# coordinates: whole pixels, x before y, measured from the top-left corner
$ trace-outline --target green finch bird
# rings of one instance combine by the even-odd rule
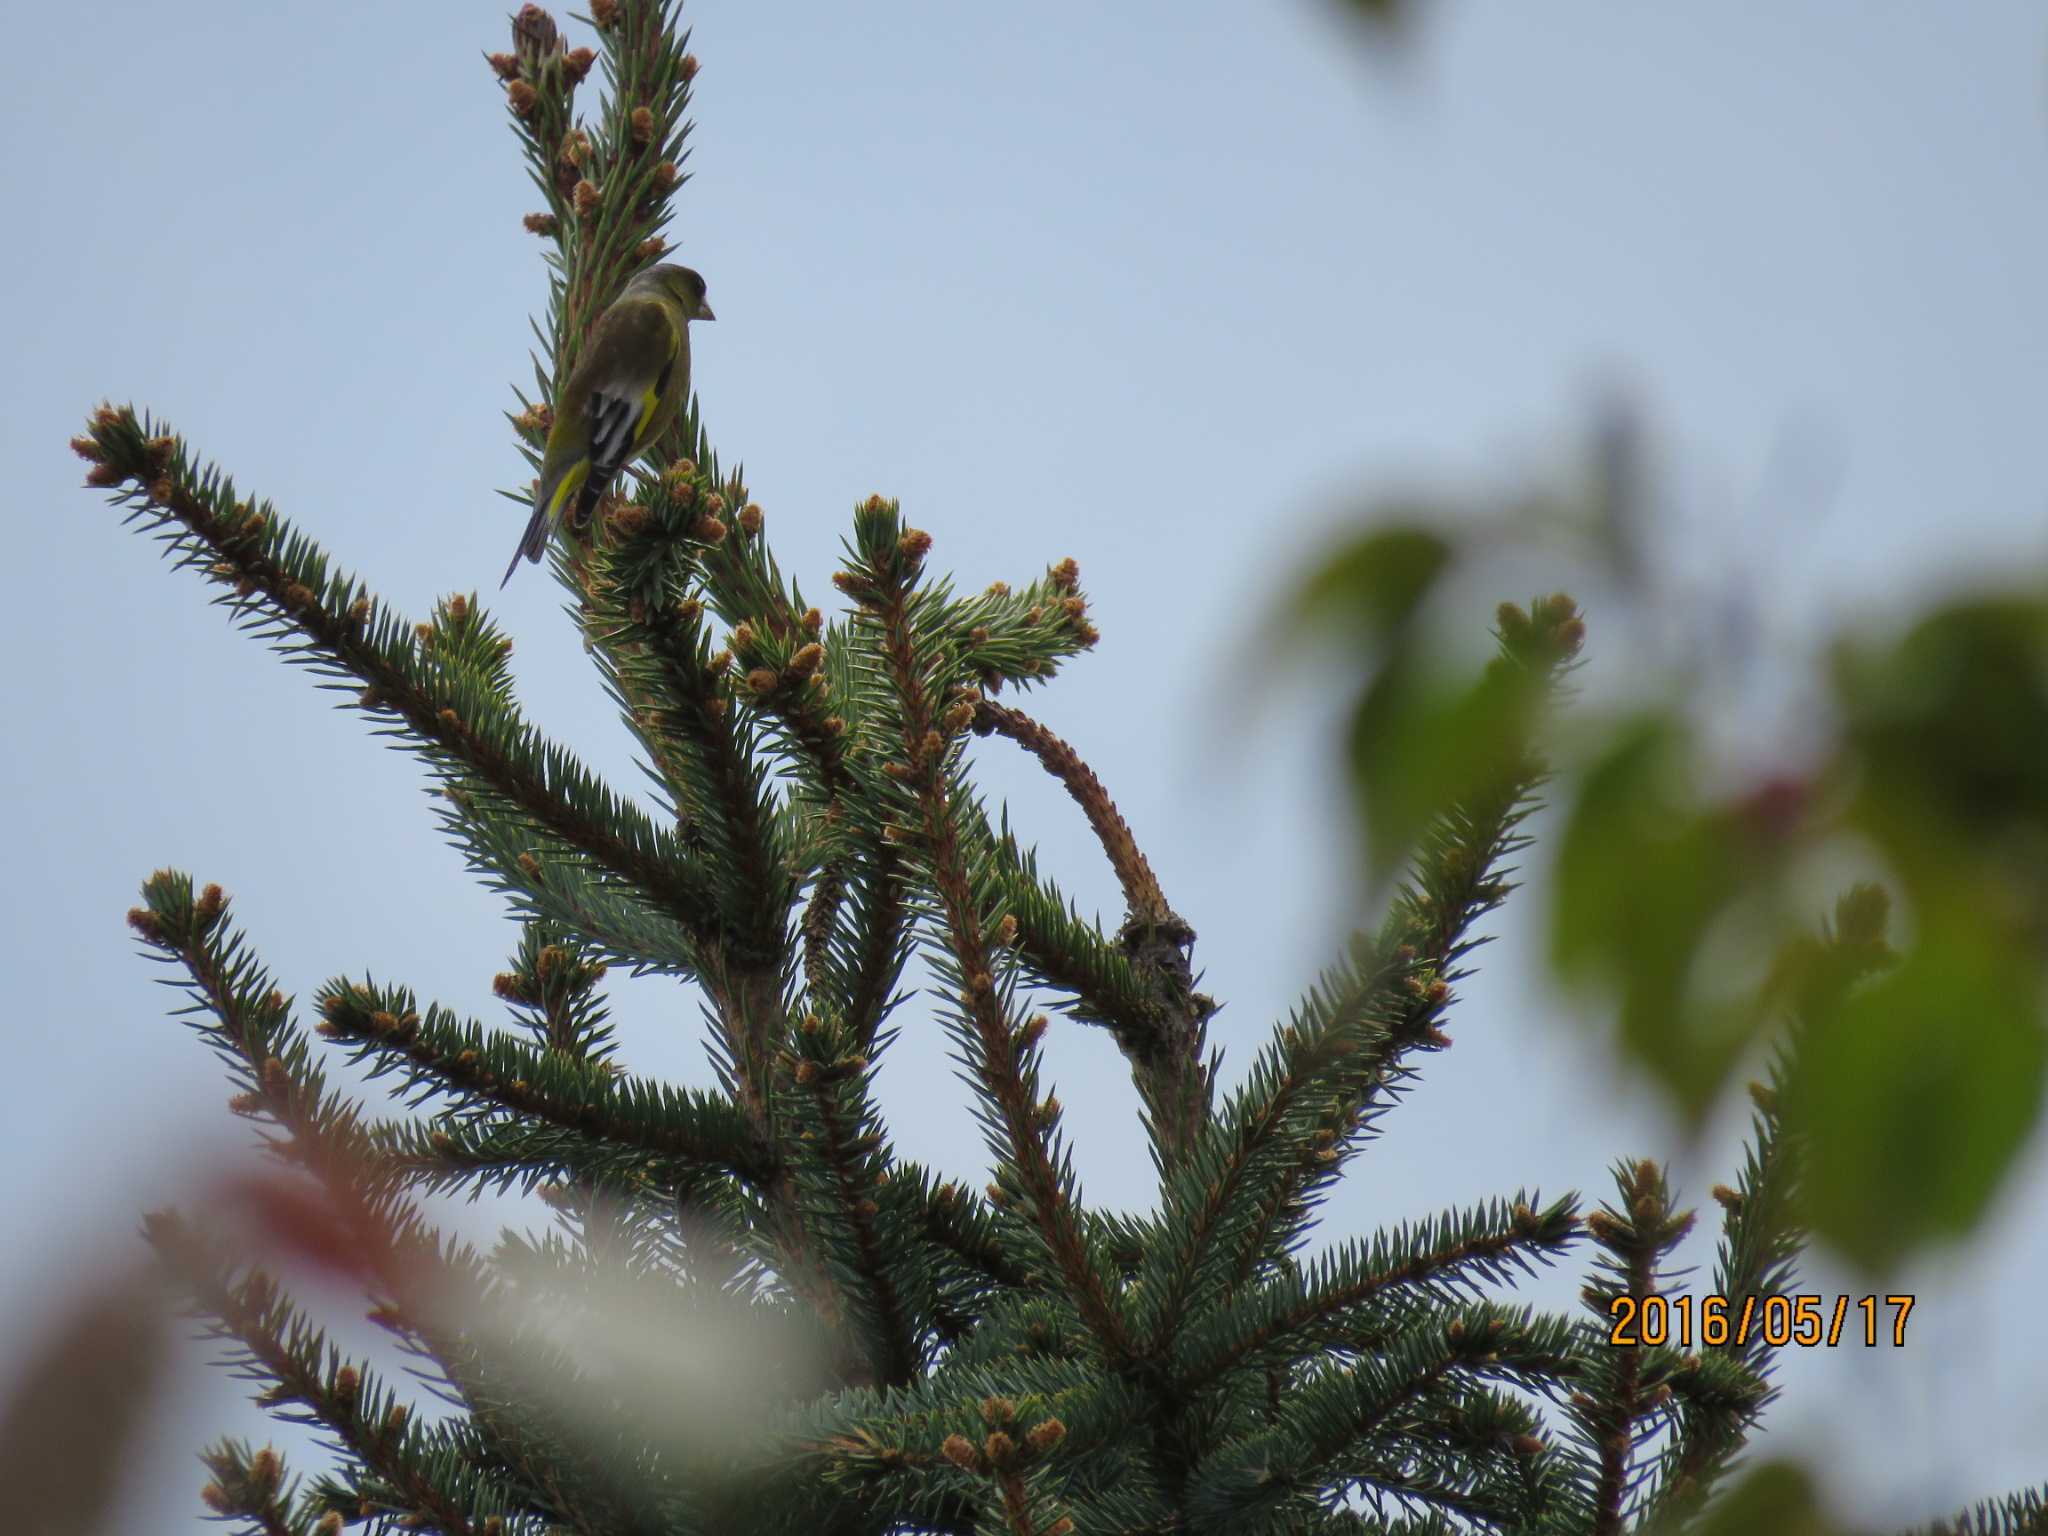
[[[662,263],[637,274],[599,319],[555,406],[532,515],[500,587],[507,584],[521,557],[538,563],[546,550],[553,528],[572,504],[580,517],[588,516],[616,475],[656,441],[690,396],[689,321],[715,319],[705,299],[705,282],[693,269]]]

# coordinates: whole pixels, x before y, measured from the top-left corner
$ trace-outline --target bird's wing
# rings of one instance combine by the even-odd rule
[[[590,385],[586,408],[591,423],[589,484],[604,484],[636,453],[668,387],[681,346],[682,330],[659,301],[652,299],[621,300],[608,313],[592,340],[585,359]]]

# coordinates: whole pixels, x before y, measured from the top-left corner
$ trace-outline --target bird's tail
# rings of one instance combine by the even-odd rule
[[[536,493],[534,509],[517,548],[501,581],[501,590],[507,585],[521,558],[538,564],[546,551],[554,518],[564,504],[576,498],[579,491],[583,490],[588,466],[584,462],[573,466],[557,483]]]
[[[548,538],[548,506],[544,502],[535,508],[501,582],[501,590],[508,584],[522,557],[530,561],[538,562],[545,550]]]

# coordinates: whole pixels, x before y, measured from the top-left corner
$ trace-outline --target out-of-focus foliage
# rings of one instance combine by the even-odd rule
[[[1693,1125],[1706,1119],[1783,1018],[1818,913],[1809,909],[1814,882],[1849,860],[1876,861],[1904,935],[1897,953],[1871,953],[1871,974],[1808,1017],[1796,1054],[1792,1122],[1811,1135],[1813,1161],[1803,1216],[1837,1253],[1871,1272],[1974,1229],[2037,1123],[2048,1066],[2040,997],[2048,918],[2048,595],[2024,590],[1966,593],[1922,614],[1834,637],[1825,646],[1821,745],[1786,743],[1730,786],[1698,701],[1718,663],[1696,646],[1664,658],[1647,641],[1635,649],[1638,692],[1620,707],[1582,700],[1562,730],[1551,798],[1565,810],[1548,910],[1549,952],[1559,979],[1614,1003],[1620,1049],[1660,1083]],[[1602,426],[1582,492],[1531,497],[1509,516],[1452,507],[1428,517],[1411,500],[1392,503],[1312,570],[1287,608],[1298,630],[1340,635],[1365,665],[1351,717],[1350,762],[1375,883],[1399,865],[1419,831],[1482,775],[1494,744],[1526,731],[1529,700],[1445,688],[1422,665],[1443,650],[1430,618],[1466,572],[1544,543],[1544,576],[1608,592],[1603,634],[1650,633],[1675,606],[1648,561],[1639,435],[1624,417]]]

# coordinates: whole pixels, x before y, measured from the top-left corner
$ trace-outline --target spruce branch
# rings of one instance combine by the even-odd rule
[[[1080,808],[1100,842],[1123,891],[1130,921],[1157,926],[1180,925],[1128,825],[1093,771],[1065,741],[1021,711],[982,698],[974,706],[974,726],[978,734],[999,734],[1028,751],[1061,784]]]
[[[290,1021],[290,1004],[227,921],[227,900],[217,885],[195,892],[189,876],[162,870],[144,884],[145,905],[129,912],[130,927],[163,958],[183,964],[190,1006],[182,1010],[245,1090],[231,1103],[238,1112],[275,1127],[267,1149],[315,1179],[347,1244],[346,1255],[326,1255],[361,1277],[375,1299],[373,1314],[409,1352],[430,1363],[438,1381],[466,1410],[496,1462],[524,1470],[526,1491],[541,1486],[527,1431],[504,1409],[487,1360],[444,1319],[445,1297],[488,1295],[488,1280],[473,1249],[440,1239],[401,1196],[399,1171],[379,1156],[375,1131],[362,1125],[353,1106],[331,1095],[302,1034]],[[573,1506],[556,1512],[580,1531],[593,1528]]]
[[[948,1359],[925,1380],[886,1394],[856,1390],[813,1404],[796,1416],[785,1439],[794,1472],[853,1494],[879,1519],[906,1523],[958,1517],[962,1504],[983,1502],[993,1481],[1007,1475],[1028,1478],[1041,1469],[1057,1468],[1065,1485],[1083,1495],[1127,1475],[1144,1477],[1115,1451],[1122,1427],[1140,1404],[1128,1386],[1076,1362],[1022,1359],[1007,1367]]]
[[[445,782],[468,818],[505,818],[605,879],[622,902],[643,905],[692,937],[715,931],[716,914],[703,878],[671,836],[659,831],[560,748],[544,741],[521,720],[506,694],[478,684],[473,666],[438,666],[433,646],[360,590],[353,577],[329,574],[327,557],[269,506],[237,501],[232,484],[215,470],[194,468],[183,443],[127,409],[102,407],[91,422],[97,481],[115,490],[114,500],[164,539],[179,566],[199,566],[237,618],[291,660],[330,680],[347,677],[364,686],[356,705],[389,727]],[[474,607],[464,600],[448,605],[467,619]],[[501,854],[488,862],[515,880]]]
[[[1502,744],[1494,783],[1470,804],[1452,807],[1427,829],[1414,858],[1415,881],[1401,891],[1378,937],[1356,941],[1351,959],[1326,974],[1254,1063],[1250,1076],[1169,1180],[1162,1239],[1151,1253],[1142,1286],[1156,1339],[1164,1346],[1188,1307],[1243,1284],[1289,1249],[1315,1204],[1413,1073],[1405,1058],[1450,1044],[1436,1023],[1450,1002],[1460,960],[1477,946],[1469,930],[1511,892],[1499,864],[1526,843],[1517,830],[1545,773],[1528,740],[1515,736]],[[1585,630],[1572,600],[1561,595],[1538,602],[1530,614],[1504,606],[1500,656],[1490,665],[1484,685],[1495,692],[1504,721],[1525,722],[1578,652]]]
[[[1621,1531],[1629,1504],[1650,1474],[1635,1461],[1636,1447],[1658,1432],[1673,1410],[1673,1353],[1640,1343],[1611,1343],[1615,1323],[1631,1314],[1616,1305],[1629,1302],[1640,1319],[1644,1300],[1664,1294],[1666,1259],[1694,1225],[1694,1213],[1675,1209],[1662,1170],[1652,1161],[1616,1164],[1617,1204],[1605,1204],[1586,1218],[1585,1229],[1601,1253],[1596,1274],[1581,1292],[1586,1309],[1598,1321],[1586,1331],[1588,1367],[1570,1407],[1598,1468],[1592,1531],[1600,1536]],[[1697,1370],[1694,1356],[1677,1359],[1675,1370]]]
[[[1478,1306],[1459,1309],[1446,1320],[1440,1313],[1394,1339],[1371,1357],[1321,1371],[1291,1388],[1270,1426],[1232,1440],[1201,1462],[1190,1485],[1187,1503],[1198,1529],[1237,1530],[1278,1529],[1316,1506],[1332,1482],[1344,1480],[1348,1459],[1384,1446],[1388,1431],[1409,1425],[1433,1403],[1450,1409],[1458,1382],[1497,1379],[1532,1388],[1547,1386],[1571,1368],[1573,1343],[1570,1324],[1517,1310]],[[1439,1499],[1453,1509],[1466,1498],[1462,1490],[1445,1489]],[[1416,1486],[1414,1495],[1428,1502],[1428,1490]]]
[[[403,1071],[408,1087],[446,1096],[472,1116],[502,1112],[680,1166],[671,1178],[691,1173],[730,1173],[763,1188],[778,1176],[777,1157],[727,1099],[627,1077],[604,1064],[539,1050],[431,1005],[423,1016],[409,990],[335,979],[317,997],[321,1035],[353,1046],[352,1060],[372,1062],[372,1076],[392,1069]]]
[[[274,1280],[257,1270],[237,1278],[222,1253],[173,1212],[157,1212],[145,1222],[145,1235],[203,1315],[211,1320],[209,1332],[238,1346],[243,1373],[271,1384],[264,1398],[273,1406],[296,1403],[333,1437],[370,1480],[354,1485],[351,1517],[364,1505],[385,1509],[454,1536],[480,1531],[483,1516],[509,1512],[521,1502],[507,1490],[476,1476],[449,1477],[449,1467],[432,1465],[409,1413],[366,1368],[344,1361],[281,1295]],[[256,1513],[246,1508],[220,1509],[222,1513]]]
[[[933,1175],[916,1164],[898,1164],[896,1183],[910,1179],[921,1192],[916,1202],[926,1236],[984,1278],[1009,1292],[1029,1289],[1033,1277],[1012,1259],[999,1237],[997,1227],[986,1204],[956,1182],[932,1184]]]
[[[1798,1216],[1802,1155],[1799,1137],[1784,1125],[1780,1105],[1798,1056],[1799,1043],[1816,1020],[1839,1006],[1859,983],[1888,966],[1894,957],[1886,942],[1889,900],[1880,888],[1861,884],[1844,893],[1817,937],[1791,944],[1766,989],[1766,1004],[1781,1001],[1789,1014],[1789,1029],[1773,1054],[1764,1082],[1750,1085],[1754,1109],[1742,1172],[1734,1187],[1716,1186],[1713,1193],[1723,1215],[1712,1290],[1737,1311],[1791,1293],[1804,1234]],[[1679,1406],[1674,1433],[1661,1459],[1648,1508],[1658,1516],[1676,1522],[1698,1514],[1728,1471],[1761,1412],[1777,1396],[1771,1380],[1777,1356],[1758,1329],[1716,1345],[1702,1343],[1702,1355],[1739,1370],[1737,1390],[1715,1395],[1699,1373],[1673,1380]]]
[[[1335,1348],[1355,1350],[1410,1323],[1421,1302],[1441,1304],[1484,1283],[1495,1283],[1549,1262],[1569,1249],[1579,1230],[1572,1196],[1538,1208],[1520,1194],[1472,1212],[1455,1212],[1340,1246],[1303,1269],[1290,1267],[1258,1289],[1230,1303],[1179,1336],[1174,1355],[1179,1391],[1197,1392],[1228,1371],[1260,1366],[1269,1354],[1284,1361]]]
[[[1033,984],[1068,996],[1067,1013],[1080,1022],[1108,1028],[1121,1044],[1130,1041],[1126,1054],[1142,1054],[1165,1027],[1158,1001],[1139,974],[1130,956],[1090,921],[1083,919],[1054,882],[1039,876],[1035,854],[1019,847],[1007,824],[994,830],[977,805],[962,805],[964,829],[973,857],[989,866],[1003,886],[1006,915],[1017,920],[1016,952]]]
[[[1094,646],[1100,636],[1086,617],[1086,598],[1080,593],[1078,565],[1068,558],[1050,566],[1043,577],[1018,590],[1001,580],[971,598],[958,599],[942,593],[931,611],[929,625],[955,655],[963,677],[974,679],[989,692],[999,692],[1006,682],[1022,688],[1038,685],[1055,677],[1063,662]]]
[[[918,582],[929,536],[902,527],[895,505],[874,496],[855,514],[855,561],[837,580],[873,621],[889,682],[900,760],[891,764],[907,824],[897,833],[923,865],[944,922],[944,940],[934,959],[956,988],[957,1011],[947,1012],[986,1115],[1006,1202],[1016,1203],[1070,1289],[1073,1302],[1111,1360],[1128,1361],[1133,1352],[1124,1317],[1083,1235],[1073,1199],[1071,1168],[1056,1142],[1057,1106],[1036,1093],[1037,1040],[1011,1022],[994,976],[996,932],[966,864],[958,814],[958,737],[972,721],[972,707],[940,704],[956,683],[949,655],[920,630]]]
[[[520,947],[510,970],[498,974],[492,983],[495,994],[522,1013],[537,1042],[550,1052],[598,1064],[609,1059],[613,1049],[608,1007],[597,985],[608,972],[604,962],[578,942],[575,935],[541,922],[523,925]]]
[[[2013,1493],[2001,1499],[1981,1501],[1968,1510],[1914,1529],[1904,1536],[2041,1536],[2048,1531],[2048,1485]]]
[[[1065,788],[1083,811],[1123,889],[1128,912],[1118,942],[1151,1003],[1143,1021],[1127,1016],[1112,1030],[1131,1067],[1146,1108],[1147,1125],[1162,1169],[1170,1169],[1186,1156],[1211,1110],[1212,1076],[1205,1061],[1206,1025],[1215,1004],[1194,991],[1191,951],[1195,932],[1173,911],[1145,857],[1100,780],[1069,744],[1021,711],[983,699],[975,704],[974,728],[981,734],[1000,734],[1030,752]]]
[[[224,1438],[200,1455],[213,1480],[202,1490],[201,1499],[217,1517],[228,1518],[240,1517],[247,1522],[241,1529],[265,1536],[309,1536],[317,1518],[291,1510],[297,1491],[297,1478],[288,1479],[283,1459],[268,1445],[257,1451],[238,1441]]]
[[[804,1019],[780,1066],[789,1088],[793,1180],[799,1192],[800,1211],[831,1265],[839,1290],[861,1329],[875,1380],[896,1387],[914,1379],[926,1365],[928,1334],[937,1302],[932,1276],[921,1246],[893,1242],[892,1160],[883,1121],[872,1096],[873,1055],[888,1042],[864,1039],[813,1014]]]
[[[781,955],[783,919],[792,901],[781,817],[771,803],[750,711],[736,708],[729,677],[732,652],[714,652],[697,608],[686,601],[665,601],[670,581],[643,582],[626,570],[626,552],[607,548],[593,558],[580,615],[606,687],[648,752],[657,777],[707,865],[721,873],[713,892],[721,907],[721,930],[763,959]]]

